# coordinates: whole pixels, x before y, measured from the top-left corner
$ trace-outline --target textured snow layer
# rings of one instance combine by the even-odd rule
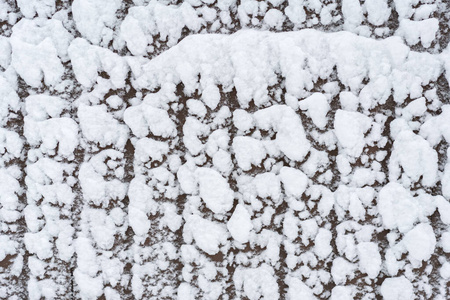
[[[0,299],[255,299],[448,299],[450,236],[449,87],[450,49],[447,45],[448,4],[441,0],[343,0],[289,0],[198,0],[178,1],[146,0],[0,1]]]

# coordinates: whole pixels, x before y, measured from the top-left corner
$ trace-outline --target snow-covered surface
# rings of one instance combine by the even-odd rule
[[[72,1],[36,0],[0,1],[0,299],[24,299],[275,299],[449,299],[450,261],[450,103],[449,96],[450,48],[447,44],[450,5],[444,0],[289,0],[185,0],[78,0]]]

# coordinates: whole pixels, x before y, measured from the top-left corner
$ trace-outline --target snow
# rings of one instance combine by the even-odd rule
[[[148,138],[142,138],[137,141],[135,145],[135,157],[136,161],[143,163],[150,161],[148,160],[155,161],[162,161],[164,156],[168,155],[169,149],[167,143]]]
[[[445,262],[442,266],[440,270],[440,274],[442,277],[442,278],[447,280],[450,279],[450,264],[449,262]]]
[[[389,229],[393,229],[397,228],[401,232],[406,232],[412,229],[414,223],[417,221],[419,213],[419,207],[417,203],[407,190],[399,184],[391,182],[382,188],[379,194],[377,206],[383,221],[384,226]]]
[[[388,5],[386,0],[370,0],[365,2],[365,6],[368,14],[368,19],[370,23],[376,26],[379,26],[385,23],[388,19],[391,13],[391,11]]]
[[[303,300],[301,299],[309,300],[313,300],[318,298],[314,296],[314,295],[312,290],[304,283],[299,279],[297,278],[291,277],[287,279],[287,280],[289,288],[288,291],[287,299],[292,300]]]
[[[7,255],[12,255],[16,253],[17,247],[17,242],[14,241],[9,239],[6,235],[1,235],[0,238],[0,242],[1,240],[2,247],[0,251],[0,257],[2,260],[3,261]]]
[[[402,116],[403,116],[408,119],[409,119],[414,116],[421,116],[425,113],[427,109],[426,104],[426,98],[422,97],[418,99],[413,101],[405,107],[403,111],[402,112]]]
[[[55,283],[51,280],[50,279],[46,279],[39,281],[38,281],[33,278],[29,281],[28,285],[28,289],[30,297],[30,299],[41,299],[42,297],[49,298],[54,298],[56,295],[56,287]]]
[[[420,21],[413,21],[405,19],[400,21],[399,29],[397,30],[396,34],[404,37],[408,45],[417,45],[420,40],[422,47],[429,48],[434,40],[439,27],[439,21],[434,18],[424,20]]]
[[[345,152],[347,154],[352,157],[357,157],[362,153],[365,143],[364,134],[370,129],[371,125],[371,120],[366,116],[360,113],[356,112],[351,112],[342,110],[338,110],[335,116],[334,125],[335,133],[339,143]]]
[[[280,30],[283,24],[285,16],[284,15],[280,10],[275,9],[271,9],[267,11],[264,17],[264,21],[269,27],[278,29],[279,30]]]
[[[261,298],[266,299],[279,299],[278,285],[274,277],[274,272],[272,268],[266,264],[264,264],[259,267],[255,268],[243,268],[239,267],[235,272],[233,276],[233,280],[238,291],[243,291],[243,295],[244,295],[251,300],[256,300]]]
[[[205,146],[201,141],[199,137],[206,136],[208,132],[208,127],[197,119],[193,117],[188,117],[183,127],[183,141],[186,147],[191,154],[195,156],[199,154],[204,150]]]
[[[280,196],[281,189],[280,186],[280,182],[279,177],[272,173],[262,173],[264,174],[259,174],[254,177],[253,182],[256,191],[256,195],[262,198],[270,197],[274,202],[277,202]]]
[[[80,289],[80,297],[87,299],[92,299],[101,296],[103,289],[103,281],[100,276],[92,277],[76,269],[74,272],[75,283],[76,282]]]
[[[2,219],[7,221],[12,222],[16,221],[19,217],[19,216],[16,210],[19,208],[19,201],[18,194],[20,191],[20,184],[18,180],[11,174],[6,170],[2,169],[0,172],[0,203],[2,207],[0,211],[0,215]]]
[[[120,36],[126,43],[127,47],[133,55],[145,55],[147,52],[147,47],[152,44],[153,39],[152,35],[160,34],[162,40],[168,40],[168,45],[171,46],[175,45],[181,37],[183,28],[186,27],[195,32],[199,30],[202,21],[189,3],[185,2],[181,6],[169,5],[165,5],[156,1],[152,1],[146,6],[140,6],[132,7],[123,21],[120,26]]]
[[[289,5],[286,7],[285,12],[286,15],[289,19],[292,22],[296,25],[300,25],[304,22],[306,18],[306,14],[303,5],[303,1],[299,0],[300,1],[289,1]]]
[[[60,81],[64,71],[62,63],[67,61],[67,49],[72,38],[69,32],[65,29],[60,21],[52,19],[49,20],[38,18],[32,20],[24,19],[17,23],[10,38],[12,52],[11,59],[11,64],[19,75],[24,79],[26,83],[34,87],[42,86],[41,81],[43,80],[46,85],[55,85]]]
[[[235,209],[231,217],[227,223],[228,230],[233,238],[240,243],[244,243],[248,242],[250,236],[250,232],[253,228],[253,225],[251,221],[251,217],[247,209],[242,204],[238,204]]]
[[[326,116],[330,108],[328,101],[325,95],[319,93],[315,93],[305,99],[300,101],[299,104],[300,109],[307,111],[313,122],[319,129],[324,129],[327,124],[327,120]]]
[[[204,219],[197,215],[191,215],[186,218],[186,223],[183,234],[187,240],[193,239],[198,247],[203,251],[210,255],[213,255],[219,252],[221,245],[225,244],[228,238],[227,230],[221,224]]]
[[[32,146],[39,146],[44,153],[54,153],[58,146],[58,154],[66,157],[71,158],[75,149],[78,145],[78,125],[72,119],[65,117],[59,117],[65,106],[64,101],[57,97],[42,95],[27,96],[25,108],[28,114],[25,118],[24,131],[24,135]]]
[[[105,180],[104,178],[107,174],[107,166],[103,163],[107,158],[116,159],[122,159],[123,154],[110,148],[109,150],[105,150],[94,156],[89,161],[82,164],[79,171],[79,179],[85,200],[93,203],[96,205],[107,205],[110,199],[123,199],[127,190],[127,185],[123,183],[117,178],[110,180]]]
[[[346,30],[352,31],[353,30],[358,26],[360,25],[363,19],[363,12],[359,2],[359,0],[343,0],[342,7],[342,12],[344,17],[345,23],[344,23]],[[370,7],[369,10],[370,12]]]
[[[357,267],[345,259],[341,257],[338,257],[334,259],[331,271],[331,274],[334,282],[339,285],[340,284],[345,284],[347,280],[347,278],[353,274],[356,268]]]
[[[411,261],[414,265],[421,265],[421,262],[430,258],[434,251],[436,244],[436,240],[435,235],[433,229],[428,223],[422,223],[417,225],[411,230],[407,233],[402,241],[405,247],[408,252],[408,256]]]
[[[308,177],[300,170],[293,168],[285,167],[281,167],[279,174],[280,179],[283,184],[284,189],[287,196],[292,196],[298,199],[304,193],[307,187],[308,181]]]
[[[129,126],[135,136],[142,138],[147,137],[150,133],[156,136],[165,138],[174,136],[176,132],[176,127],[166,111],[162,109],[154,107],[145,103],[143,103],[137,106],[133,106],[127,109],[124,114],[124,121]]]
[[[419,134],[423,137],[429,142],[431,146],[437,145],[444,137],[446,141],[450,141],[450,137],[448,129],[450,125],[448,119],[450,116],[450,105],[444,105],[441,107],[442,111],[438,116],[428,118],[422,125],[420,128]]]
[[[108,37],[112,38],[113,31],[111,29],[116,21],[116,11],[121,7],[121,1],[117,0],[110,1],[106,0],[75,0],[72,4],[72,11],[74,20],[78,31],[92,43],[97,45],[101,42],[109,42]]]
[[[188,99],[190,100],[187,100],[186,104],[191,115],[195,115],[199,117],[205,117],[207,110],[205,106],[201,101],[193,99]]]
[[[198,181],[199,187],[199,194],[202,199],[205,203],[208,208],[215,213],[224,213],[228,211],[232,208],[233,204],[234,196],[233,192],[230,188],[225,178],[221,176],[218,172],[212,169],[208,168],[197,168],[194,173]]]
[[[82,104],[78,107],[78,114],[81,130],[84,136],[88,141],[96,143],[101,147],[105,147],[109,145],[113,145],[118,149],[123,149],[128,139],[128,128],[117,120],[109,113],[108,114],[106,105],[99,105],[89,106]]]
[[[312,219],[307,219],[309,220],[304,220],[300,222],[302,234],[301,236],[302,242],[305,245],[309,245],[310,241],[314,239],[315,238],[317,234],[319,229],[316,220]],[[318,250],[320,251],[322,247],[325,247],[325,251],[329,249],[327,243],[329,240],[329,234],[325,231],[322,229],[321,239],[318,240],[319,244]]]
[[[177,294],[178,298],[176,299],[181,300],[194,300],[195,298],[195,294],[192,287],[188,284],[188,283],[184,282],[178,287],[178,292]]]
[[[1,36],[0,39],[0,50],[1,48],[0,55],[0,66],[5,69],[10,65],[11,61],[11,46],[8,38]]]
[[[438,195],[435,199],[435,203],[440,215],[440,218],[443,223],[447,225],[450,224],[450,202],[443,197],[439,196]]]
[[[235,154],[236,159],[240,168],[245,171],[250,170],[252,165],[258,166],[266,156],[266,152],[263,144],[261,141],[251,137],[243,136],[238,136],[233,139],[232,147]]]
[[[377,277],[381,269],[381,265],[382,261],[378,248],[377,243],[369,242],[358,243],[357,248],[360,268],[361,272],[368,273],[369,278],[373,279]]]
[[[383,282],[380,289],[383,299],[390,300],[403,300],[410,299],[414,298],[413,286],[410,281],[403,276],[399,276],[401,277],[386,278]]]
[[[357,96],[350,92],[341,92],[339,95],[340,104],[341,104],[343,110],[350,111],[356,111],[358,107],[359,103],[359,100]]]
[[[315,248],[314,250],[316,254],[320,259],[324,259],[330,255],[332,251],[333,250],[331,246],[332,234],[329,230],[322,228],[320,228],[315,238]]]
[[[53,256],[53,252],[52,245],[50,241],[50,235],[45,231],[40,231],[35,233],[29,232],[24,235],[24,240],[26,247],[30,253],[35,254],[42,260],[51,258]]]
[[[17,0],[17,4],[19,7],[22,14],[27,18],[32,19],[36,14],[40,17],[45,17],[49,18],[54,14],[55,10],[55,0],[47,0],[41,1],[33,0],[29,1],[25,0]]]
[[[137,299],[217,299],[229,297],[252,299],[378,299],[446,298],[444,287],[450,277],[447,255],[450,251],[450,172],[448,83],[449,53],[445,37],[445,5],[437,1],[400,0],[286,1],[187,0],[183,2],[147,0],[0,1],[0,299],[44,298],[117,299],[131,296]]]
[[[125,87],[125,81],[129,68],[124,58],[113,52],[107,49],[89,44],[89,42],[81,38],[75,38],[69,45],[68,52],[75,76],[78,82],[85,87],[90,88],[99,80],[99,72],[103,71],[107,73],[109,77],[109,81],[113,87],[117,89]]]
[[[219,149],[213,156],[213,163],[214,167],[218,169],[221,173],[228,174],[232,171],[233,165],[230,153],[222,149]]]
[[[421,177],[422,181],[422,184],[426,186],[434,186],[437,180],[438,162],[437,154],[427,141],[420,136],[415,134],[410,129],[398,129],[395,127],[396,123],[391,123],[391,132],[399,131],[398,133],[394,133],[394,142],[392,154],[389,163],[389,177],[392,180],[398,179],[401,167],[404,171],[408,181],[417,182]]]
[[[297,114],[290,107],[283,105],[275,105],[268,108],[259,110],[260,111],[255,112],[253,116],[257,127],[266,130],[272,129],[277,132],[275,141],[280,150],[290,159],[297,161],[301,161],[307,154],[310,148],[310,144],[306,137],[303,126]]]
[[[254,127],[254,122],[251,114],[250,114],[246,111],[242,109],[236,109],[233,113],[233,122],[235,127],[239,130],[243,132],[245,132],[249,130]]]
[[[337,286],[333,288],[331,298],[329,299],[334,300],[349,300],[353,299],[352,293],[352,289],[351,287],[341,286]]]

